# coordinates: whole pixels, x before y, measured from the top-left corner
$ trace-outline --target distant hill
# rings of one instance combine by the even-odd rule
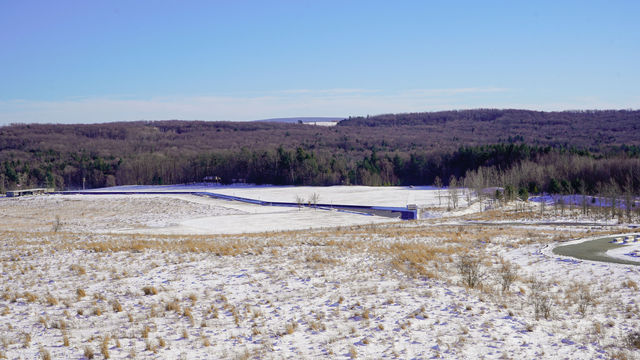
[[[474,110],[398,114],[348,118],[302,117],[243,122],[170,121],[145,121],[96,124],[17,124],[0,127],[0,189],[30,186],[78,187],[85,183],[89,187],[122,184],[165,184],[198,181],[214,175],[226,182],[241,179],[258,183],[285,184],[431,184],[436,176],[446,180],[452,175],[459,177],[480,166],[492,166],[501,171],[521,161],[537,161],[545,157],[549,163],[558,163],[550,154],[605,159],[603,163],[611,156],[640,160],[640,111],[623,110],[548,112],[521,110],[478,109]],[[620,187],[627,186],[629,176],[635,188],[640,188],[640,170],[633,173],[619,172]],[[594,190],[599,182],[607,182],[614,170],[608,169],[589,183]],[[335,126],[300,126],[298,122],[319,124],[340,120]],[[538,181],[546,187],[550,182],[549,177]],[[620,164],[617,169],[628,169]]]
[[[506,109],[476,109],[471,110],[413,113],[388,114],[366,117],[352,117],[340,122],[340,127],[358,127],[385,128],[382,132],[395,133],[409,128],[433,141],[447,145],[453,142],[464,145],[511,141],[521,141],[529,144],[548,145],[571,145],[597,151],[609,145],[640,144],[640,111],[626,110],[570,111],[552,112]]]
[[[346,119],[343,117],[293,117],[289,118],[274,118],[258,120],[255,120],[255,122],[268,122],[289,123],[300,123],[300,122],[304,123],[327,122],[337,122]]]

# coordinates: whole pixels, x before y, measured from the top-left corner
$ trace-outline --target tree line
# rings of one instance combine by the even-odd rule
[[[622,149],[607,155],[597,155],[573,148],[500,143],[489,145],[461,147],[453,152],[421,152],[379,151],[375,147],[365,154],[329,151],[325,149],[311,150],[301,147],[252,150],[246,147],[238,150],[221,150],[204,152],[197,154],[183,154],[179,152],[151,152],[135,153],[120,157],[84,151],[63,153],[52,150],[33,152],[30,161],[16,159],[3,161],[0,165],[0,186],[3,191],[20,187],[46,186],[61,189],[91,188],[130,184],[169,184],[199,182],[215,179],[225,184],[236,182],[283,185],[427,185],[436,184],[449,185],[451,179],[469,188],[482,188],[497,186],[523,189],[532,194],[543,192],[558,194],[594,194],[610,191],[640,193],[640,158],[635,152]]]
[[[284,123],[254,122],[149,121],[98,124],[61,125],[49,124],[17,124],[0,127],[0,192],[19,187],[48,186],[63,189],[91,188],[127,184],[173,184],[218,179],[223,183],[243,181],[260,184],[295,185],[411,185],[448,184],[452,178],[466,186],[470,184],[522,188],[531,193],[597,193],[612,187],[637,193],[639,189],[637,160],[640,156],[640,111],[539,112],[523,110],[478,109],[474,110],[384,115],[346,119],[332,127]]]

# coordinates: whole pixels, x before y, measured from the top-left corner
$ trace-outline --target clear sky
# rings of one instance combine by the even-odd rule
[[[164,119],[239,120],[300,116],[342,116],[473,108],[521,108],[543,110],[640,108],[640,1],[521,1],[515,0],[501,1],[319,1],[130,1],[0,0],[0,124],[19,122],[92,122]]]

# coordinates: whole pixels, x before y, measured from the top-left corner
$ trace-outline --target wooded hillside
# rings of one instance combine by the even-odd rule
[[[405,184],[432,184],[438,176],[446,184],[452,176],[458,179],[479,168],[492,169],[495,182],[509,182],[516,186],[528,186],[533,190],[556,189],[552,180],[574,185],[559,190],[582,190],[595,192],[606,183],[614,182],[620,187],[640,188],[640,175],[638,171],[640,111],[536,112],[532,111],[479,109],[474,110],[384,115],[346,119],[333,127],[267,122],[145,121],[84,125],[20,124],[0,127],[0,190],[34,186],[53,186],[60,188],[98,187],[125,184],[164,184],[202,181],[207,177],[216,176],[226,183],[241,179],[253,183],[326,185],[341,184],[388,185]],[[528,171],[526,176],[504,178],[504,174],[522,164],[535,165],[546,172]]]

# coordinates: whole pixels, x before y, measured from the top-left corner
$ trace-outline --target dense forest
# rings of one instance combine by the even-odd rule
[[[46,186],[62,189],[87,188],[128,184],[173,184],[218,179],[223,183],[242,181],[261,184],[331,185],[342,184],[387,185],[415,185],[456,182],[469,186],[511,186],[526,189],[530,192],[573,193],[601,193],[612,189],[637,194],[640,189],[640,123],[640,111],[534,112],[536,111],[479,109],[474,110],[402,114],[349,118],[332,127],[285,123],[255,122],[153,121],[82,125],[16,124],[0,127],[0,191],[21,187]]]

